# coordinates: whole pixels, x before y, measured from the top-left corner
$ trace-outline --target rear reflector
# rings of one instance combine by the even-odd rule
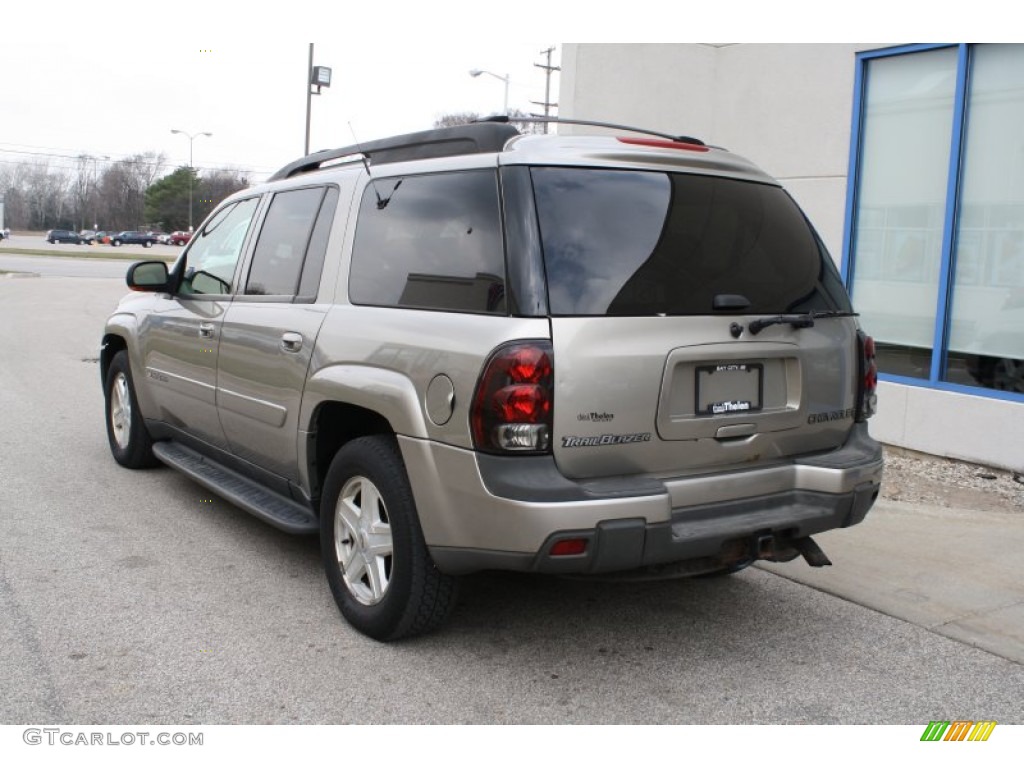
[[[576,539],[566,539],[558,541],[551,547],[550,556],[562,556],[579,555],[585,552],[587,544],[587,539],[578,538]]]

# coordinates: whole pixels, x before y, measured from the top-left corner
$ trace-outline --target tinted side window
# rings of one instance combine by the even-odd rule
[[[480,170],[393,179],[381,179],[366,188],[361,203],[353,253],[349,291],[353,303],[485,313],[505,313],[505,267],[496,171]],[[378,201],[377,192],[387,203],[382,207]]]
[[[321,205],[319,214],[315,223],[301,277],[298,296],[302,299],[315,300],[319,287],[330,232],[339,198],[339,192],[337,188],[329,187]]]
[[[653,172],[555,168],[535,168],[532,172],[552,313],[563,315],[689,315],[710,313],[717,294],[740,294],[750,301],[750,313],[774,313],[832,309],[849,310],[849,301],[835,277],[835,268],[795,203],[779,187],[718,177]]]
[[[275,193],[263,223],[252,261],[244,292],[248,295],[278,295],[291,296],[296,293],[314,221],[318,213],[325,189],[321,187]]]
[[[185,274],[179,290],[182,294],[230,294],[233,276],[251,222],[259,200],[255,196],[224,208],[213,216],[196,236],[192,238],[189,249],[183,256],[187,261]]]

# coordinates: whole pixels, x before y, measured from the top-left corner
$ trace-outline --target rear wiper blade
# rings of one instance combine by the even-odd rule
[[[803,314],[793,314],[779,315],[757,319],[749,323],[748,330],[752,335],[756,335],[763,329],[773,325],[788,324],[795,328],[802,328],[813,327],[816,319],[858,316],[856,312],[837,310],[826,310],[822,311],[814,311]]]
[[[841,317],[854,317],[859,316],[859,313],[853,311],[837,310],[819,310],[808,313],[810,316],[815,319]]]

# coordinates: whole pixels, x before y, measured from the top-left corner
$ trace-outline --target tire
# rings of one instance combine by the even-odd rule
[[[376,435],[352,439],[337,452],[327,473],[321,505],[321,549],[328,583],[342,615],[356,630],[376,640],[387,641],[422,634],[437,628],[447,619],[456,603],[458,580],[437,570],[425,545],[409,481],[394,436]]]
[[[149,248],[152,247],[153,243],[152,242],[147,240],[143,244],[145,248]]]
[[[117,239],[115,239],[111,241],[111,245],[115,247],[117,247],[121,245],[121,241]]]
[[[127,352],[123,350],[115,355],[107,372],[105,387],[105,417],[109,445],[114,458],[120,465],[134,469],[156,466],[158,462],[152,451],[152,442],[138,405]]]

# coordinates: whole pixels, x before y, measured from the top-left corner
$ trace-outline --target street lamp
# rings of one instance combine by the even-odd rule
[[[307,71],[306,100],[306,120],[304,154],[309,155],[310,132],[312,95],[321,95],[321,87],[330,87],[331,83],[332,70],[328,67],[313,65],[314,43],[309,43],[309,67]],[[315,85],[316,90],[312,91]]]
[[[477,69],[473,69],[469,71],[470,76],[475,78],[478,77],[482,74],[486,74],[504,82],[504,109],[503,114],[507,116],[508,114],[508,97],[510,76],[508,75],[502,76],[486,70]]]
[[[194,173],[193,168],[193,142],[196,137],[203,136],[212,137],[212,132],[201,132],[194,134],[189,134],[188,132],[176,129],[171,129],[171,134],[180,134],[186,136],[189,140],[190,147],[189,166],[189,231],[193,231],[193,177]]]
[[[97,212],[96,187],[98,179],[98,164],[99,160],[109,161],[111,157],[104,155],[95,156],[87,155],[82,156],[87,160],[92,160],[93,172],[91,188],[88,195],[93,203],[93,217],[94,223],[92,229],[98,231],[98,216]]]

